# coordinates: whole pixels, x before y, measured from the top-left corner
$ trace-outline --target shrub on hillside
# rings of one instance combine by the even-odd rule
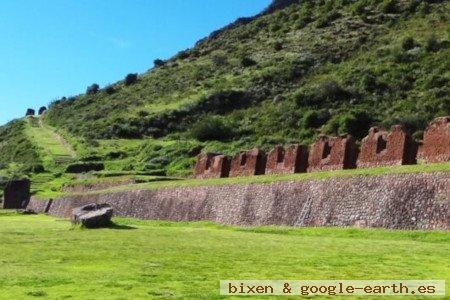
[[[256,61],[255,62],[252,58],[245,56],[241,58],[240,62],[242,67],[244,67],[244,68],[253,66],[257,64]]]
[[[434,52],[439,51],[440,47],[441,46],[439,41],[438,40],[435,35],[433,35],[427,39],[426,44],[426,50],[429,52]]]
[[[223,54],[222,53],[218,53],[214,55],[213,55],[211,59],[212,63],[216,66],[218,67],[227,65],[228,63],[227,57]]]
[[[350,134],[357,139],[363,139],[367,134],[369,129],[372,124],[373,120],[367,112],[363,111],[351,111],[346,113],[337,115],[330,119],[327,123],[325,127],[325,133],[335,135]]]
[[[166,62],[163,60],[159,59],[155,59],[154,62],[154,66],[156,67],[160,67],[164,66]]]
[[[110,85],[105,88],[105,92],[109,95],[110,95],[114,94],[116,90],[115,89],[113,85]]]
[[[414,48],[418,45],[412,37],[406,37],[402,42],[402,48],[405,52],[406,51],[410,50]]]
[[[340,13],[336,11],[333,11],[323,16],[317,20],[316,28],[324,28],[330,26],[332,22],[336,20],[341,17],[341,15]]]
[[[86,93],[86,94],[91,95],[96,94],[99,90],[100,88],[98,84],[95,83],[93,84],[87,88]]]
[[[317,128],[321,126],[326,123],[330,116],[327,110],[321,110],[319,111],[313,110],[309,111],[307,111],[303,116],[301,122],[302,127],[306,129],[313,128]]]
[[[396,0],[385,0],[381,2],[380,7],[380,8],[384,14],[385,13],[394,14],[398,12],[398,1]]]
[[[136,83],[138,79],[138,74],[136,73],[132,73],[128,74],[125,78],[124,82],[125,86],[129,86]]]
[[[281,51],[283,49],[283,45],[282,41],[277,41],[275,42],[273,47],[275,51]]]
[[[354,95],[349,91],[340,86],[339,84],[333,81],[325,81],[321,83],[308,90],[302,90],[298,92],[294,95],[295,100],[298,106],[302,107],[305,106],[314,106],[321,107],[332,106],[340,103],[349,101]]]
[[[212,117],[207,117],[200,121],[195,124],[192,129],[192,136],[200,141],[207,141],[212,140],[225,141],[233,136],[233,129],[229,126],[225,124],[223,120],[219,117],[215,116],[210,116]]]
[[[66,171],[66,173],[86,173],[92,171],[100,171],[104,170],[104,164],[101,162],[77,162],[71,164],[67,166]]]

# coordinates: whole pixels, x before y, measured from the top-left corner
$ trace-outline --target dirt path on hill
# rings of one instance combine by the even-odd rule
[[[53,130],[52,130],[44,125],[43,122],[42,118],[40,117],[38,122],[38,126],[41,128],[44,128],[51,131],[55,139],[56,140],[67,150],[69,154],[72,158],[76,158],[77,155],[75,151],[71,145],[59,134]]]

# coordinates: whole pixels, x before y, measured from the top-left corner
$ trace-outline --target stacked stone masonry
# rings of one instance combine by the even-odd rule
[[[345,169],[351,169],[356,167],[357,149],[355,141],[351,135],[345,135],[347,136],[335,137],[320,136],[312,146],[310,151],[308,171],[332,170]]]
[[[30,181],[26,179],[22,180],[17,180],[11,181],[7,183],[4,189],[4,194],[3,209],[21,209],[26,208],[30,199]]]
[[[307,147],[300,145],[292,145],[286,148],[286,150],[283,146],[279,145],[269,152],[267,159],[266,170],[265,174],[282,174],[297,173],[306,172],[308,163],[308,151]]]
[[[417,146],[406,132],[403,127],[398,125],[392,127],[390,132],[380,130],[376,127],[372,127],[369,131],[369,135],[362,140],[361,149],[358,158],[357,166],[363,168],[379,166],[386,166],[397,165],[414,164],[416,161]]]
[[[369,135],[362,140],[361,149],[358,148],[353,137],[349,135],[337,137],[319,136],[309,150],[306,146],[292,145],[285,149],[279,145],[269,152],[267,158],[263,151],[256,149],[238,154],[230,162],[228,157],[217,154],[200,154],[194,173],[196,178],[211,178],[245,176],[268,174],[277,174],[296,173],[343,169],[362,168],[381,166],[404,165],[417,163],[417,159],[426,163],[450,162],[450,117],[442,117],[434,120],[425,130],[423,140],[420,146],[415,142],[402,126],[396,125],[392,127],[390,133],[373,126],[369,131]]]
[[[446,172],[415,174],[394,174],[378,176],[358,176],[347,178],[331,178],[322,180],[289,181],[260,184],[222,185],[170,188],[162,188],[154,190],[138,190],[103,193],[90,193],[63,197],[50,203],[36,199],[32,199],[28,208],[60,217],[70,217],[73,208],[92,203],[108,203],[113,207],[115,216],[157,220],[184,221],[211,221],[223,224],[245,226],[277,225],[284,226],[345,226],[376,227],[394,229],[449,229],[450,209],[450,173]]]
[[[424,132],[423,143],[419,149],[418,159],[423,161],[427,163],[434,163],[445,162],[450,161],[450,117],[448,116],[446,117],[438,118],[431,122]]]
[[[212,153],[208,153],[206,154],[199,154],[197,162],[195,168],[195,177],[200,179],[213,178],[220,178],[229,176],[230,168],[230,158],[226,156]]]
[[[265,174],[266,161],[267,159],[266,154],[262,151],[255,148],[255,149],[237,154],[232,160],[231,163],[230,173],[230,177],[248,176],[257,175],[261,175]]]

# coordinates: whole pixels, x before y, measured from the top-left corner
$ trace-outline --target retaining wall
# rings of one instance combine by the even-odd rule
[[[49,208],[48,213],[61,217],[69,217],[74,207],[90,203],[109,203],[114,207],[116,216],[132,217],[146,219],[181,221],[191,221],[208,220],[223,224],[251,226],[265,225],[306,226],[344,226],[377,227],[396,229],[449,229],[450,195],[450,172],[442,173],[385,175],[381,176],[361,176],[310,181],[275,182],[268,184],[257,184],[187,187],[165,189],[125,191],[106,194],[88,194],[67,197],[55,200],[50,206],[44,201],[32,199],[28,207],[43,213],[43,208]]]

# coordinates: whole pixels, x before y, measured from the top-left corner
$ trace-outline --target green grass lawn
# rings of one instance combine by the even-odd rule
[[[448,291],[450,280],[450,234],[446,232],[422,232],[324,228],[291,229],[270,227],[256,228],[244,228],[221,226],[208,223],[178,223],[116,219],[117,226],[113,229],[87,230],[72,227],[68,221],[45,216],[25,216],[0,211],[0,299],[18,299],[40,297],[54,299],[113,299],[178,298],[205,299],[218,298],[219,279],[446,279]]]

